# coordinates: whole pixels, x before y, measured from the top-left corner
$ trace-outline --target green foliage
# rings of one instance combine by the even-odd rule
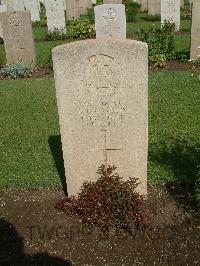
[[[35,21],[33,22],[32,23],[32,27],[35,28],[42,26],[41,25],[40,21]]]
[[[34,29],[39,27],[43,27],[47,26],[47,21],[42,20],[38,21],[32,22],[32,26]]]
[[[127,181],[123,181],[121,176],[114,172],[117,168],[114,166],[106,166],[102,165],[97,172],[100,176],[96,182],[86,182],[82,185],[81,191],[77,197],[70,197],[64,200],[62,200],[58,207],[63,210],[76,221],[78,220],[92,226],[96,226],[108,231],[110,227],[112,227],[125,230],[132,233],[132,230],[136,228],[141,230],[145,225],[144,216],[141,210],[142,198],[136,191],[138,184],[135,178],[131,178]]]
[[[163,54],[155,54],[157,55],[152,55],[154,56],[150,57],[151,62],[153,62],[155,67],[161,68],[165,68],[167,63],[167,59],[165,55]]]
[[[94,24],[95,22],[95,18],[94,7],[93,7],[89,9],[87,9],[87,15],[86,15],[91,24]]]
[[[190,19],[191,17],[190,3],[185,3],[184,7],[181,7],[181,19]]]
[[[70,38],[77,38],[82,39],[93,38],[95,35],[95,30],[93,25],[91,25],[90,21],[88,19],[84,19],[84,20],[79,19],[74,21],[73,20],[70,24],[69,35]]]
[[[96,5],[100,5],[103,4],[103,0],[96,0]]]
[[[45,21],[47,21],[46,10],[44,4],[40,2],[40,20]]]
[[[54,41],[67,39],[67,35],[62,31],[64,30],[56,29],[52,30],[54,31],[50,31],[46,34],[45,39],[47,41]]]
[[[189,53],[183,51],[179,51],[177,52],[176,53],[176,60],[177,60],[182,63],[187,63],[189,60]]]
[[[21,63],[19,64],[6,64],[0,71],[0,76],[9,77],[14,79],[18,78],[22,78],[29,77],[31,76],[34,69],[32,65],[30,65]]]
[[[139,3],[131,1],[132,0],[126,0],[125,4],[126,14],[126,18],[127,22],[133,22],[137,20],[137,15],[139,11],[141,6],[140,5]]]
[[[181,10],[181,19],[190,19],[191,17],[191,11],[189,10]]]
[[[167,22],[166,22],[159,28],[153,27],[149,29],[141,29],[137,32],[138,34],[139,40],[147,43],[148,44],[149,52],[149,56],[150,62],[152,59],[155,64],[156,65],[160,65],[164,66],[165,65],[167,60],[173,60],[176,58],[175,47],[175,24]]]

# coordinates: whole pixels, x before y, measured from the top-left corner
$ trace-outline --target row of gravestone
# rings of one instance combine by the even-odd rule
[[[148,144],[148,48],[146,43],[126,39],[126,30],[125,7],[121,5],[108,5],[95,6],[97,39],[74,42],[57,47],[53,49],[53,60],[57,101],[65,170],[69,195],[76,195],[84,181],[92,181],[97,179],[96,170],[101,165],[117,165],[120,176],[138,178],[140,183],[137,189],[140,194],[147,195],[147,166]],[[26,11],[1,13],[1,21],[5,38],[5,44],[7,59],[9,63],[23,62],[34,63],[35,59],[30,13]],[[199,17],[200,4],[198,0],[194,4],[196,17],[195,21],[198,25],[193,31],[196,35],[199,28]]]
[[[31,23],[30,16],[28,11],[19,11],[15,12],[6,12],[0,13],[0,34],[4,35],[4,39],[6,52],[7,62],[12,64],[16,63],[20,61],[27,63],[34,63],[35,61],[33,40]],[[126,28],[125,9],[124,5],[118,4],[109,5],[105,4],[106,5],[100,5],[95,7],[95,22],[96,34],[97,38],[126,38]],[[192,22],[191,39],[191,59],[200,56],[200,19],[199,15],[200,11],[200,1],[197,0],[193,2]],[[56,23],[57,26],[61,25],[61,26],[65,24],[64,18],[59,11],[63,10],[62,8],[55,10],[47,8],[47,13],[49,14],[50,18],[48,23],[50,28],[53,28]],[[169,9],[171,9],[171,15],[176,9],[171,8],[173,6],[166,6],[167,1],[169,2],[172,0],[165,0],[165,4],[162,8],[166,7],[166,11],[167,17],[170,13]]]
[[[0,0],[0,4],[5,5],[7,6],[7,10],[10,11],[18,11],[29,10],[31,13],[31,17],[32,21],[39,21],[40,19],[39,13],[40,11],[40,2],[43,3],[46,9],[53,9],[57,8],[58,9],[62,8],[62,12],[66,11],[66,15],[68,20],[77,19],[81,15],[85,13],[86,13],[87,9],[92,7],[92,0]],[[55,6],[58,5],[58,7]]]
[[[136,2],[140,4],[141,6],[141,12],[148,11],[148,14],[153,16],[162,14],[161,13],[161,0],[133,0],[133,2]],[[104,0],[103,3],[106,4],[122,4],[123,1],[121,0]],[[185,6],[185,2],[184,0],[180,0],[180,6],[183,7]],[[173,1],[176,2],[175,0]],[[193,0],[189,0],[191,1]]]
[[[57,30],[58,29],[64,33],[66,33],[66,28],[65,9],[64,0],[46,0],[45,3],[46,12],[47,20],[48,31],[54,31],[56,27]],[[17,2],[16,1],[14,5],[14,0],[1,0],[6,4],[0,5],[0,13],[7,11],[21,11],[25,9],[26,10],[30,11],[31,15],[31,21],[39,21],[40,19],[40,4],[39,0],[21,0]],[[0,37],[3,37],[0,31]]]
[[[66,0],[44,0],[46,11],[48,30],[53,32],[56,28],[66,34],[66,26],[65,11],[66,9],[67,19],[75,19],[86,12],[88,7],[92,7],[92,0]],[[148,0],[148,11],[150,15],[157,15],[161,13],[161,21],[163,24],[165,20],[170,20],[176,24],[176,29],[179,30],[180,26],[180,0]],[[10,10],[14,9],[14,11],[21,10],[25,9],[31,11],[31,17],[32,21],[39,21],[40,19],[39,10],[40,12],[40,7],[39,0],[14,0],[1,0],[4,5],[0,5],[0,12],[10,11]],[[108,4],[112,2],[119,4],[123,0],[104,0],[104,4]]]

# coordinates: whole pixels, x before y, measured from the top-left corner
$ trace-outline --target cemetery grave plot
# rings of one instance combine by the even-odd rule
[[[70,41],[72,41],[68,39],[64,40],[50,41],[45,41],[45,37],[47,33],[47,27],[38,26],[33,28],[33,33],[35,42],[36,60],[37,65],[52,65],[51,55],[51,51],[54,47],[65,43]],[[181,54],[185,54],[188,59],[189,57],[190,35],[189,36],[190,30],[190,20],[182,19],[181,24],[180,32],[177,32],[175,38],[176,48],[176,52]],[[145,29],[149,28],[153,25],[158,28],[160,27],[160,21],[155,21],[151,22],[146,20],[147,13],[142,13],[138,15],[138,20],[133,23],[127,23],[127,38],[138,39],[136,31],[141,28],[141,29]],[[6,59],[4,45],[0,43],[0,66],[6,63]],[[67,25],[69,31],[70,27],[71,26]]]
[[[96,21],[99,15],[98,11],[103,8],[103,16],[96,25],[97,34],[96,39],[65,44],[72,41],[67,35],[57,41],[50,34],[47,39],[47,28],[34,24],[34,43],[36,47],[36,59],[33,50],[33,36],[30,30],[34,16],[26,11],[10,12],[3,16],[3,34],[6,33],[5,44],[0,46],[0,66],[5,62],[5,46],[8,60],[12,63],[20,61],[36,62],[38,68],[31,78],[20,80],[11,80],[4,78],[0,80],[0,104],[1,108],[0,123],[2,127],[0,146],[2,153],[0,164],[0,248],[0,264],[5,265],[200,265],[200,223],[199,204],[200,200],[199,179],[200,154],[199,91],[200,84],[198,79],[191,76],[191,71],[168,71],[172,70],[188,70],[190,65],[171,60],[163,72],[148,74],[148,65],[147,44],[125,38],[136,38],[135,30],[139,25],[145,28],[154,23],[149,22],[141,15],[138,23],[127,23],[127,33],[123,5],[118,5],[119,9],[113,7],[107,2],[106,8],[96,7]],[[111,206],[112,216],[116,209],[112,206],[124,206],[114,214],[118,217],[124,211],[127,215],[121,215],[122,227],[111,227],[108,234],[99,229],[85,226],[77,212],[74,221],[56,207],[67,192],[66,181],[67,179],[69,195],[76,195],[84,180],[96,180],[95,170],[103,163],[108,164],[116,162],[118,173],[126,179],[130,176],[139,178],[138,192],[149,196],[141,209],[132,209],[124,203],[124,198],[118,186],[116,199]],[[52,29],[57,25],[65,33],[64,5],[62,0],[49,0],[47,6],[48,28]],[[189,21],[185,20],[181,23],[182,31],[176,34],[175,54],[177,60],[183,61],[189,58]],[[134,217],[126,211],[131,211],[140,218],[143,226],[140,230],[130,231],[123,227],[123,218]],[[149,0],[149,16],[160,16],[160,0]],[[172,18],[176,21],[177,15],[173,0],[166,0],[170,7],[170,12],[161,12],[161,17],[170,17],[174,11]],[[78,7],[68,0],[73,16],[85,12],[86,0]],[[193,23],[192,37],[194,42],[194,54],[198,53],[197,48],[198,38],[194,39],[194,33],[198,35],[198,25]],[[17,40],[15,53],[11,40],[12,30]],[[53,49],[54,74],[53,78],[51,50]],[[93,205],[96,201],[96,191],[92,191]],[[110,191],[105,189],[106,198],[110,200]],[[149,72],[158,70],[150,64]],[[116,16],[121,14],[124,20],[117,20]],[[101,213],[96,217],[102,222]],[[26,35],[24,43],[20,35]],[[160,22],[156,22],[156,27],[160,28]],[[23,16],[27,23],[22,25]],[[111,39],[119,36],[121,40]],[[125,201],[129,198],[126,194]],[[53,48],[61,44],[65,45]]]
[[[143,232],[139,232],[134,236],[129,236],[112,232],[108,238],[103,237],[98,230],[92,230],[88,227],[80,224],[75,224],[63,213],[54,208],[55,202],[60,200],[63,195],[62,191],[45,189],[41,190],[0,190],[1,208],[2,214],[6,218],[0,220],[1,239],[0,262],[10,266],[13,262],[16,266],[27,265],[83,265],[87,264],[92,265],[132,265],[136,263],[140,265],[198,265],[200,260],[199,254],[200,250],[200,226],[199,217],[187,212],[175,201],[173,197],[161,189],[149,187],[149,200],[145,207],[147,211],[148,228]],[[16,207],[18,211],[16,214]]]

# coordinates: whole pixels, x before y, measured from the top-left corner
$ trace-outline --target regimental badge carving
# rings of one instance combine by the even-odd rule
[[[104,13],[103,16],[103,18],[106,23],[109,23],[112,22],[110,23],[114,22],[115,18],[116,18],[117,12],[114,8],[107,8]]]
[[[20,26],[23,21],[21,16],[18,16],[16,13],[12,13],[14,14],[10,16],[9,19],[9,23],[11,27],[16,27]]]
[[[125,109],[123,106],[119,96],[121,89],[121,75],[119,65],[113,58],[107,55],[100,54],[98,55],[94,55],[89,58],[88,59],[85,70],[84,78],[82,81],[82,86],[81,90],[83,93],[80,100],[81,102],[81,109],[80,113],[82,122],[87,125],[109,126],[115,124],[121,124],[123,121],[123,117]]]

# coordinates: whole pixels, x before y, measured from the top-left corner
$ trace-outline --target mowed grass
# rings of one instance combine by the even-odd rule
[[[0,117],[1,129],[0,148],[1,152],[0,175],[0,187],[38,187],[60,185],[59,176],[55,166],[54,161],[49,144],[49,137],[59,135],[58,119],[57,112],[54,89],[54,84],[53,79],[39,79],[36,80],[0,81],[0,94],[1,108]]]
[[[59,127],[55,95],[54,83],[54,79],[39,79],[35,80],[0,81],[0,102],[1,110],[0,117],[1,129],[0,148],[1,152],[0,169],[0,187],[34,188],[43,187],[61,187],[59,172],[62,172],[62,155],[60,151],[59,136]],[[165,72],[161,73],[151,73],[149,79],[149,159],[148,172],[149,182],[154,183],[158,183],[176,179],[177,177],[170,165],[161,160],[163,152],[163,144],[173,147],[177,142],[177,140],[183,139],[190,144],[191,142],[197,146],[200,138],[200,111],[199,107],[200,101],[200,82],[191,78],[189,72]]]

